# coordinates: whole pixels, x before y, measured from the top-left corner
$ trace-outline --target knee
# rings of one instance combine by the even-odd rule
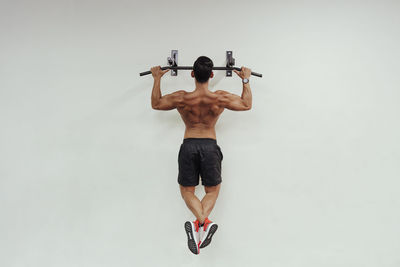
[[[212,190],[214,191],[210,191],[206,192],[207,197],[208,196],[216,199],[217,198],[219,194],[219,190]]]
[[[205,190],[206,194],[213,194],[218,195],[220,190],[221,184],[219,184],[215,186],[205,186]]]
[[[195,187],[185,187],[180,185],[180,190],[182,198],[184,199],[188,196],[193,195],[195,191]]]
[[[192,197],[193,199],[194,193],[190,191],[181,191],[181,195],[182,199],[186,201],[191,199]]]

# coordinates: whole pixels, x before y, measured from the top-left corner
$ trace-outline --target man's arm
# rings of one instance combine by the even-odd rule
[[[155,98],[153,92],[152,97],[152,108],[158,110],[170,110],[174,109],[183,105],[183,97],[186,92],[182,90],[173,93],[162,96],[159,98]]]
[[[183,101],[183,96],[186,92],[182,90],[163,96],[161,94],[160,84],[161,82],[161,78],[165,73],[169,71],[169,70],[162,71],[159,65],[151,69],[152,74],[154,78],[154,83],[151,98],[151,105],[153,109],[160,110],[170,110],[178,107],[182,105]]]
[[[216,92],[219,96],[218,101],[220,106],[221,106],[228,109],[238,111],[250,110],[252,106],[252,96],[251,89],[249,83],[245,84],[243,84],[243,89],[241,97],[237,95],[221,90],[216,91]],[[249,78],[251,74],[251,70],[247,68],[242,67],[242,68],[241,72],[237,72],[235,69],[235,73],[237,73],[240,78]]]

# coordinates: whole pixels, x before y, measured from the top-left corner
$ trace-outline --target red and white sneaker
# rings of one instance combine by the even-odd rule
[[[188,247],[191,252],[195,254],[199,254],[200,250],[199,248],[200,244],[199,228],[200,230],[199,221],[198,220],[191,222],[189,221],[185,222],[184,226],[188,239]]]
[[[199,248],[203,248],[207,246],[211,243],[212,239],[212,238],[214,234],[218,228],[218,225],[214,223],[207,218],[206,218],[204,222],[204,224],[202,228],[201,226],[203,234],[201,239]]]

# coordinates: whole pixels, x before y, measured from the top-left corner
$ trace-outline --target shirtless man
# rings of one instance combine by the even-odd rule
[[[187,206],[197,219],[193,222],[187,221],[184,226],[188,239],[188,247],[192,253],[199,254],[200,248],[206,247],[211,241],[213,235],[219,226],[208,219],[217,199],[222,181],[221,176],[221,163],[223,156],[221,149],[217,144],[216,139],[215,125],[220,115],[225,108],[237,111],[251,110],[252,102],[252,96],[249,81],[251,70],[242,66],[240,72],[233,70],[243,81],[243,89],[241,97],[222,90],[218,90],[214,92],[209,91],[208,86],[209,79],[214,77],[212,70],[213,62],[208,57],[202,56],[195,61],[191,75],[195,80],[195,91],[189,92],[182,90],[162,96],[160,89],[161,77],[170,70],[161,70],[160,66],[153,67],[151,71],[154,78],[154,83],[151,100],[152,108],[158,110],[171,110],[177,108],[186,126],[183,143],[180,148],[178,159],[179,169],[178,180],[181,194]],[[206,193],[201,201],[195,196],[195,188],[199,183],[199,174]]]

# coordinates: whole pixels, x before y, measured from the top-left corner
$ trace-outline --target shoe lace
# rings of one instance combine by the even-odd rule
[[[195,231],[198,232],[200,227],[200,224],[198,220],[197,220],[193,221],[193,222],[195,226]]]
[[[205,232],[206,231],[208,226],[212,221],[210,221],[207,217],[204,222],[203,228]]]

